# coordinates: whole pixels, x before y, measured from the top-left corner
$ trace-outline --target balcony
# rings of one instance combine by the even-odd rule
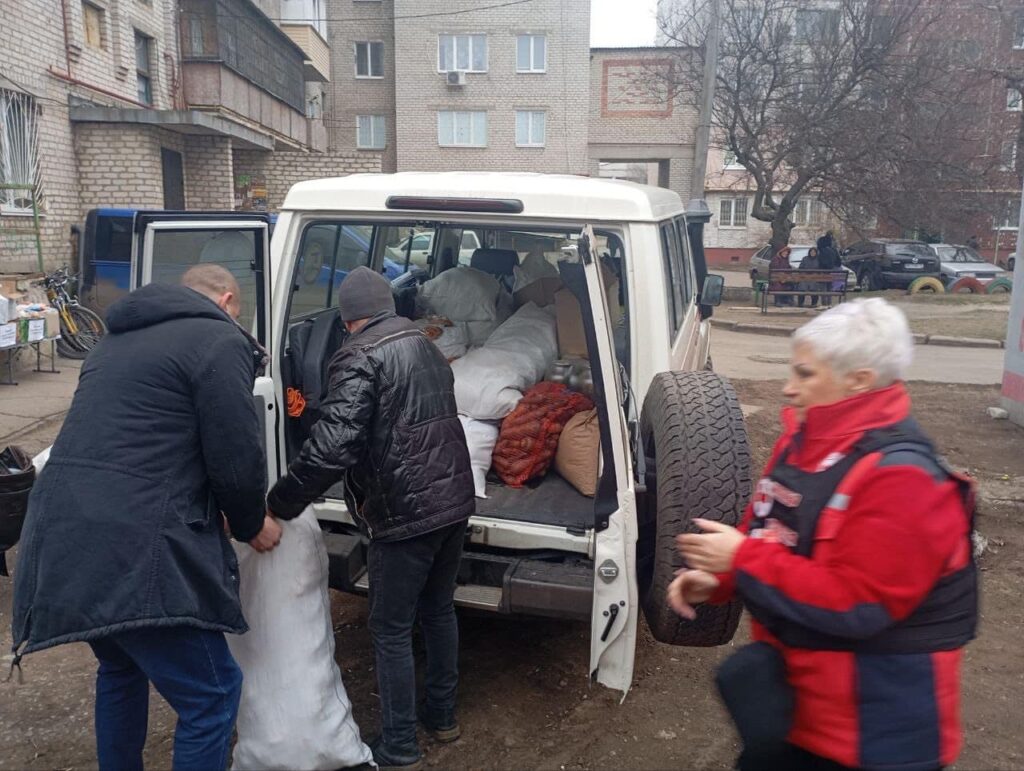
[[[296,45],[306,53],[305,67],[306,81],[328,82],[330,78],[330,47],[326,41],[327,33],[327,24],[324,10],[325,0],[281,0],[281,16],[280,27]]]
[[[181,48],[182,52],[182,80],[185,99],[190,108],[221,113],[232,118],[239,118],[273,134],[280,141],[299,147],[307,147],[309,133],[305,113],[305,78],[307,54],[248,0],[182,0]]]

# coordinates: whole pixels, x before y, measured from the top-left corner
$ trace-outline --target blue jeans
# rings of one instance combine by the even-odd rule
[[[99,767],[103,771],[124,771],[143,768],[142,752],[146,741],[150,681],[178,715],[174,744],[173,765],[174,770],[220,771],[226,768],[241,693],[242,673],[230,653],[223,634],[189,627],[160,627],[123,632],[90,642],[99,663],[96,691],[95,724]]]
[[[419,536],[395,542],[370,542],[368,552],[369,588],[369,626],[374,644],[382,713],[382,736],[384,748],[394,756],[420,755],[416,735],[416,684],[412,642],[413,627],[418,613],[426,651],[425,696],[425,715],[433,725],[448,726],[454,723],[458,674],[458,628],[453,599],[467,523],[459,523]]]

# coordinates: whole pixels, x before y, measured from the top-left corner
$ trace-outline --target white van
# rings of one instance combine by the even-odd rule
[[[739,404],[731,385],[711,371],[709,316],[721,297],[722,278],[707,275],[701,238],[710,213],[700,200],[687,211],[674,191],[624,182],[565,176],[507,173],[403,173],[392,175],[359,175],[299,183],[289,191],[269,241],[270,217],[257,214],[137,214],[133,287],[155,280],[174,281],[191,263],[219,262],[237,275],[246,295],[242,320],[270,351],[269,369],[255,385],[255,398],[264,423],[270,480],[279,476],[308,433],[310,415],[299,411],[301,401],[314,408],[322,392],[326,365],[341,339],[335,304],[337,286],[350,269],[367,264],[392,278],[398,312],[414,317],[421,285],[456,267],[468,232],[486,250],[507,255],[516,265],[534,251],[558,269],[558,284],[575,298],[578,317],[557,319],[583,336],[600,431],[597,494],[585,496],[553,471],[531,486],[518,488],[489,483],[467,530],[465,555],[455,598],[459,606],[508,614],[531,614],[588,620],[591,627],[591,674],[597,682],[625,692],[631,685],[638,621],[642,610],[656,639],[675,645],[715,646],[730,641],[741,611],[738,605],[701,608],[696,622],[679,619],[664,603],[665,588],[680,564],[673,540],[697,516],[735,524],[750,493],[749,451]],[[347,592],[366,593],[365,540],[338,492],[315,504],[330,556],[330,586]],[[431,250],[420,263],[397,266],[388,249],[413,234],[429,233]],[[498,275],[511,290],[514,276]]]

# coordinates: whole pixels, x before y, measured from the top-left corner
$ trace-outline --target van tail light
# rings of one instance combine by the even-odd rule
[[[493,213],[516,214],[522,213],[524,209],[523,201],[516,199],[451,198],[445,197],[399,196],[391,196],[386,199],[386,208],[396,210],[443,211],[474,213]]]

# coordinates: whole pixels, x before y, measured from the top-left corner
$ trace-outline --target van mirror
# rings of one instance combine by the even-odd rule
[[[721,304],[723,297],[725,282],[724,277],[720,275],[708,274],[705,278],[702,289],[699,303],[703,306],[717,307]]]

